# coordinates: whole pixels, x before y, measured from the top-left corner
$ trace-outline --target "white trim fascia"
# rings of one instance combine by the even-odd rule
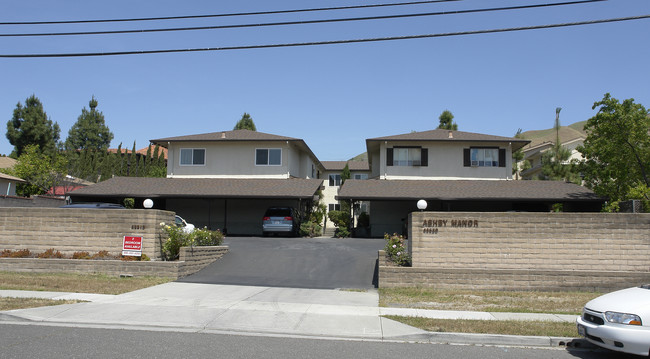
[[[175,175],[167,176],[167,178],[205,178],[236,179],[285,179],[289,178],[286,173],[285,174],[271,175]]]

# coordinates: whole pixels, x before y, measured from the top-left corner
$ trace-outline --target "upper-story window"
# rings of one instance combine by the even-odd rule
[[[389,166],[428,166],[428,149],[419,147],[395,147],[391,148],[387,148],[387,159],[386,164]]]
[[[353,178],[356,180],[367,180],[368,178],[368,174],[364,174],[366,173],[362,174],[354,174]]]
[[[256,165],[263,165],[278,166],[282,164],[282,149],[256,149]]]
[[[506,163],[506,154],[505,149],[493,148],[470,148],[464,150],[464,166],[469,167],[505,167]]]
[[[180,165],[185,166],[201,165],[205,165],[205,149],[187,148],[181,148],[180,153]]]
[[[329,186],[340,186],[341,184],[341,175],[339,174],[330,174],[329,177]]]

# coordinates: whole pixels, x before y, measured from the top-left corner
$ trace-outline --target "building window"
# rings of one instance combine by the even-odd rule
[[[368,178],[368,174],[354,174],[353,178],[356,180],[367,180]]]
[[[330,174],[329,177],[329,186],[340,186],[341,184],[341,175],[339,174]]]
[[[340,204],[329,204],[329,208],[328,206],[329,211],[340,211]]]
[[[471,148],[471,167],[499,167],[499,148]]]
[[[183,148],[180,151],[180,165],[186,166],[199,165],[205,165],[205,149]]]
[[[419,147],[395,147],[386,149],[386,166],[428,166],[428,149]]]
[[[262,165],[277,166],[281,165],[282,153],[282,149],[256,149],[256,165]]]

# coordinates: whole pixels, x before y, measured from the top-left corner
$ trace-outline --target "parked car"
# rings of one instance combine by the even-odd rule
[[[577,325],[578,333],[592,343],[599,346],[616,351],[645,356],[650,356],[650,284],[617,291],[603,295],[590,301],[585,305],[582,315],[577,318]]]
[[[263,235],[267,236],[271,234],[280,234],[297,235],[299,228],[299,222],[296,210],[290,207],[269,207],[266,211],[263,217]]]
[[[79,203],[73,203],[61,206],[60,208],[77,208],[98,209],[125,209],[125,207],[119,204],[111,203],[89,202],[81,202]]]
[[[195,227],[193,224],[186,222],[183,218],[178,215],[175,215],[175,222],[176,226],[181,227],[182,227],[183,231],[184,232],[189,234],[190,233],[194,231]]]

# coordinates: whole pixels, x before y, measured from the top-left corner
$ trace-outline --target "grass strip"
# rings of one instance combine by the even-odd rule
[[[498,334],[509,335],[532,336],[569,337],[577,337],[576,323],[543,321],[516,321],[510,320],[506,321],[488,320],[461,320],[435,319],[416,317],[392,316],[385,316],[386,318],[428,331],[434,332],[457,333]]]
[[[379,288],[380,299],[379,304],[383,307],[397,307],[442,310],[480,311],[497,312],[534,313],[569,314],[580,314],[584,305],[590,300],[603,294],[602,293],[590,292],[551,292],[529,291],[489,291],[467,290],[438,290],[430,288],[410,287],[403,288]]]
[[[0,297],[0,311],[3,311],[19,309],[24,309],[38,307],[59,305],[66,304],[72,304],[82,302],[75,300],[57,300],[38,298],[22,298]]]
[[[107,294],[120,294],[169,282],[173,280],[172,278],[146,277],[134,277],[124,278],[99,274],[79,274],[57,273],[42,273],[4,272],[0,271],[0,289],[5,290],[21,290],[44,291],[88,293]]]

